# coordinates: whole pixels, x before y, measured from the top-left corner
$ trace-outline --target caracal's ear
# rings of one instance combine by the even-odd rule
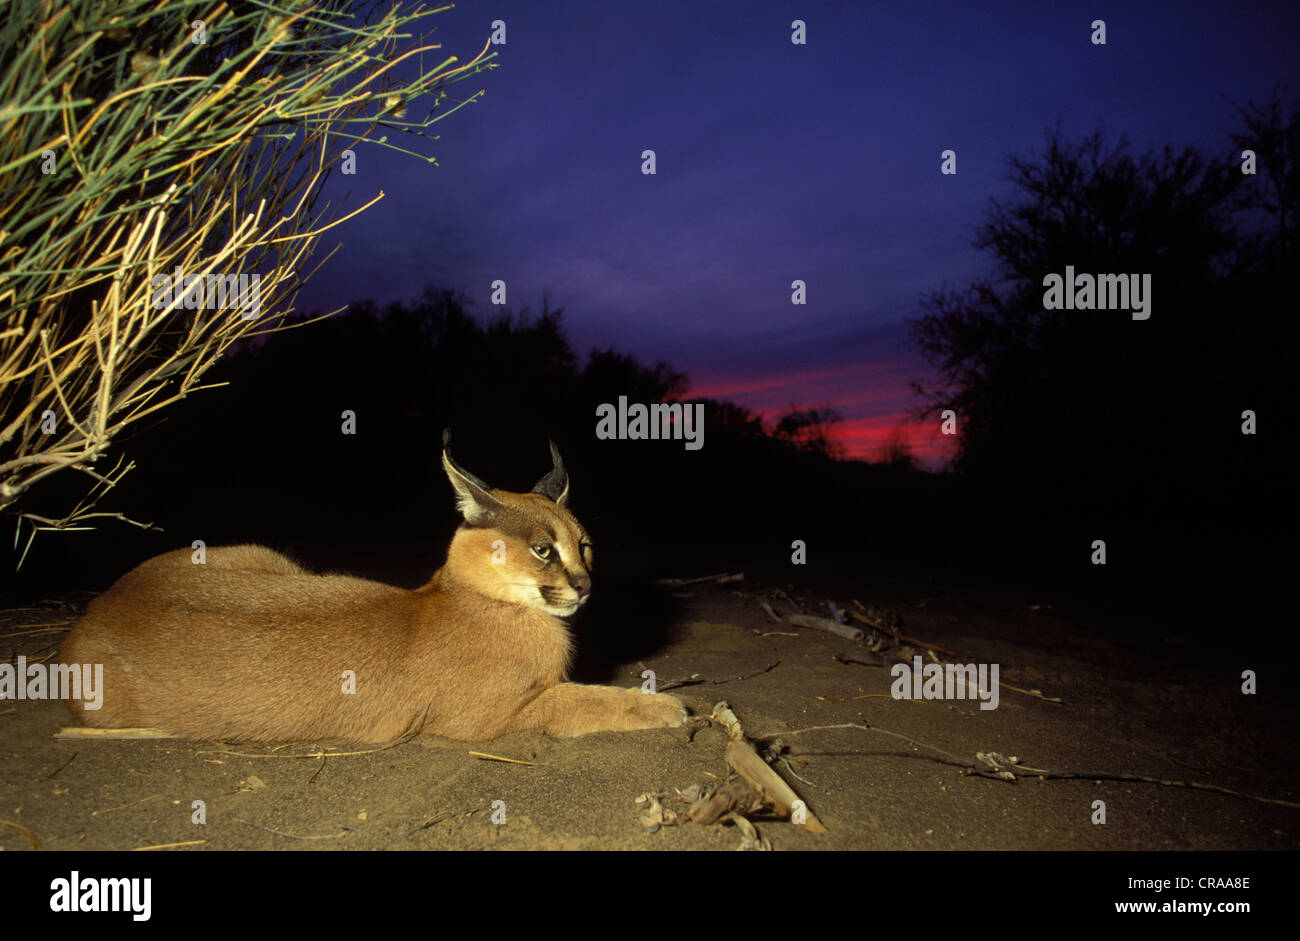
[[[567,472],[564,467],[559,451],[553,441],[549,441],[550,449],[553,462],[552,470],[539,481],[532,491],[547,497],[563,508],[566,504],[569,491],[569,484]]]
[[[483,524],[491,522],[503,507],[491,494],[489,486],[484,482],[455,463],[449,453],[450,428],[444,430],[443,436],[444,448],[442,458],[444,469],[454,489],[458,508],[466,521],[471,524]]]

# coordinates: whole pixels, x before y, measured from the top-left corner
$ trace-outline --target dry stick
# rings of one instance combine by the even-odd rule
[[[803,612],[803,607],[801,605],[782,590],[778,588],[773,590],[774,596],[779,596],[782,598],[799,612]]]
[[[1004,682],[999,681],[1000,687],[1024,694],[1048,702],[1059,704],[1064,704],[1064,699],[1057,697],[1050,697],[1043,694],[1041,690],[1020,688]]]
[[[129,728],[111,729],[88,727],[63,727],[54,737],[58,739],[98,739],[121,740],[148,739],[179,739],[179,735],[152,728]]]
[[[56,628],[36,628],[29,630],[14,630],[14,632],[6,634],[0,634],[0,637],[26,637],[30,634],[56,634],[65,633],[73,624],[71,620],[67,623]]]
[[[429,828],[441,822],[459,817],[466,817],[478,812],[479,808],[470,808],[469,810],[458,812],[448,812],[433,816],[417,827],[407,833],[408,837],[418,832]]]
[[[514,759],[476,751],[469,751],[469,755],[482,759],[507,763],[531,766],[540,766],[539,763],[522,760]]]
[[[928,749],[957,763],[981,776],[996,777],[991,774],[986,774],[966,760],[952,753],[926,743],[917,741],[899,733],[880,728],[853,723],[844,723],[835,725],[819,726],[787,731],[754,737],[755,741],[762,741],[815,731],[842,729],[857,729],[895,737],[915,746]]]
[[[728,678],[707,681],[714,685],[722,684],[735,681],[740,681],[762,675],[776,668],[782,662],[778,660],[769,664],[765,667],[747,674],[740,675],[733,678]]]
[[[390,743],[371,749],[340,752],[327,752],[322,749],[300,754],[248,753],[239,752],[227,749],[214,750],[199,750],[194,754],[207,754],[254,758],[275,758],[294,759],[340,757],[348,757],[372,754],[393,747],[394,743]]]
[[[781,754],[780,759],[784,764],[789,772],[797,779],[811,786],[816,787],[814,783],[798,774],[785,756]]]
[[[660,691],[687,686],[706,684],[717,685],[744,680],[765,674],[780,665],[781,661],[777,660],[760,669],[750,673],[728,678],[707,680],[694,673],[691,677],[675,680],[670,680],[656,685],[656,690]]]
[[[849,611],[850,616],[901,641],[921,648],[927,651],[935,662],[942,663],[935,654],[935,650],[959,659],[963,659],[963,655],[949,649],[914,638],[882,625],[855,612]],[[1063,705],[1063,700],[1055,697],[1049,697],[1038,690],[1025,689],[1000,681],[1000,687],[1038,698],[1044,701]]]
[[[1064,700],[1058,697],[1048,697],[1041,690],[1020,688],[998,680],[999,688],[1007,689],[1040,699],[1044,701],[1063,705]],[[945,663],[940,660],[933,650],[926,650],[932,661],[942,667]],[[963,689],[967,688],[965,681],[961,676],[953,676],[957,681],[963,683]],[[968,698],[981,698],[976,695]]]
[[[841,624],[833,620],[813,615],[793,614],[787,616],[787,621],[794,626],[812,628],[820,630],[853,640],[862,640],[866,634],[860,629],[850,626]]]
[[[38,780],[47,781],[53,778],[68,766],[77,756],[80,752],[74,752],[65,762],[49,774]]]
[[[855,619],[889,635],[902,642],[928,650],[938,651],[962,660],[962,655],[952,650],[905,635],[891,628],[886,627],[855,612],[849,610],[848,614]]]
[[[734,713],[724,701],[716,704],[712,714],[726,729],[730,740],[725,751],[725,758],[728,764],[774,807],[778,814],[787,818],[791,816],[796,802],[803,803],[794,791],[757,753],[745,740],[743,729]],[[823,834],[828,832],[826,828],[804,803],[806,818],[804,825],[811,832]]]
[[[445,813],[431,818],[407,833],[408,837],[416,833],[436,825],[455,816],[455,814],[449,813]]]
[[[655,585],[661,587],[680,587],[711,582],[719,584],[726,584],[743,581],[744,577],[743,572],[734,574],[720,574],[708,576],[689,578],[668,578],[655,580]]]
[[[175,848],[205,844],[207,842],[204,838],[199,840],[194,840],[143,846],[133,848],[133,851],[149,851]]]
[[[72,623],[71,619],[65,622],[57,622],[28,625],[17,631],[0,635],[0,638],[5,638],[43,633],[55,633],[69,630]]]
[[[37,656],[28,656],[26,661],[30,664],[39,663],[44,663],[57,654],[61,646],[56,644],[53,648]]]
[[[1261,802],[1300,809],[1300,803],[1254,795],[1211,784],[1169,780],[1122,772],[1053,772],[1040,769],[1015,768],[1007,770],[1016,778],[1038,778],[1133,781],[1172,787],[1206,790]],[[755,737],[756,742],[814,731],[841,729],[858,729],[882,734],[898,738],[920,748],[928,749],[953,761],[962,766],[968,774],[998,780],[1006,780],[995,773],[976,767],[964,759],[942,749],[889,730],[852,723],[839,724],[786,731]]]
[[[39,840],[31,830],[17,823],[8,820],[0,819],[0,826],[6,826],[18,831],[23,835],[33,850],[40,850],[44,849]]]
[[[1122,772],[1054,772],[1038,769],[1024,769],[1013,767],[1008,769],[1018,778],[1036,778],[1070,780],[1107,780],[1141,782],[1167,786],[1210,791],[1276,805],[1300,809],[1300,803],[1250,794],[1217,785],[1193,781],[1180,781]]]
[[[100,816],[143,803],[150,801],[161,796],[160,794],[155,794],[142,799],[122,805],[102,810],[93,811],[91,814],[92,817]]]

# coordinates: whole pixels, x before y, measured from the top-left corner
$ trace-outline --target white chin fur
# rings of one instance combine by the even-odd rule
[[[539,601],[535,606],[549,614],[556,617],[567,617],[573,615],[586,602],[586,597],[567,605],[548,605]]]

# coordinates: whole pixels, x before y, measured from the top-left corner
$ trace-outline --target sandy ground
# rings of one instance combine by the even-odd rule
[[[633,802],[644,793],[658,793],[669,810],[684,811],[675,791],[727,777],[721,729],[599,734],[569,741],[526,732],[477,745],[424,737],[384,750],[350,756],[300,757],[310,746],[282,750],[178,741],[87,742],[55,739],[69,718],[59,702],[3,701],[0,705],[0,818],[21,826],[46,849],[123,849],[172,843],[204,849],[595,849],[732,850],[742,843],[736,826],[682,824],[647,830]],[[1001,680],[1063,699],[1059,705],[1003,689],[997,710],[980,710],[974,701],[899,701],[891,698],[888,668],[839,662],[835,655],[861,645],[810,629],[774,624],[758,606],[777,585],[691,588],[679,601],[667,645],[619,667],[606,679],[630,687],[644,665],[662,682],[696,676],[701,682],[674,690],[697,716],[728,700],[751,737],[813,726],[858,723],[889,730],[973,762],[976,751],[1001,753],[1034,768],[1202,782],[1297,802],[1297,712],[1293,701],[1277,696],[1242,696],[1236,659],[1189,653],[1190,643],[1156,630],[1125,641],[1049,610],[1027,610],[1022,601],[977,594],[863,598],[904,616],[903,632],[1001,666]],[[1126,781],[1028,779],[1013,783],[967,775],[958,763],[893,737],[852,728],[791,735],[778,769],[830,831],[822,836],[783,820],[755,818],[758,830],[776,849],[1295,849],[1300,843],[1300,810],[1212,792]],[[55,626],[5,638],[0,656],[37,655],[62,639]],[[66,609],[11,611],[4,632],[67,618]],[[0,850],[28,849],[30,837],[13,826],[0,826]],[[514,764],[474,757],[471,749],[534,764]],[[816,614],[813,594],[782,586]],[[1097,800],[1105,801],[1106,824],[1092,823]],[[205,803],[206,823],[194,823],[194,801]],[[910,658],[911,651],[893,651],[888,661]]]

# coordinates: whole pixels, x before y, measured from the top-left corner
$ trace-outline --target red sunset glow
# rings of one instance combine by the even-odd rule
[[[936,418],[920,424],[911,413],[920,400],[908,386],[911,380],[931,374],[921,359],[909,356],[779,374],[738,374],[705,378],[692,383],[688,397],[726,399],[745,407],[762,416],[769,428],[792,404],[800,408],[831,406],[845,419],[832,428],[832,438],[844,447],[847,458],[878,461],[882,447],[895,435],[899,433],[926,470],[938,470],[952,457],[956,440],[940,434]]]

